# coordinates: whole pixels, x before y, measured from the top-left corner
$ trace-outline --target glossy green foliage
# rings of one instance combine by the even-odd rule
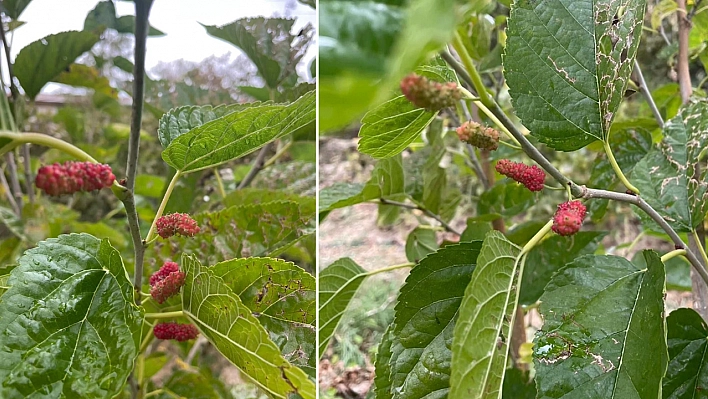
[[[534,136],[554,149],[565,151],[577,150],[594,141],[606,139],[634,66],[634,60],[639,43],[646,4],[646,0],[556,0],[548,1],[520,0],[514,2],[510,13],[507,44],[504,59],[504,71],[516,113]]]
[[[30,99],[34,99],[45,85],[65,70],[81,55],[92,48],[99,41],[99,36],[91,32],[79,31],[69,31],[47,36],[28,45],[17,54],[14,65],[14,72],[26,94]]]
[[[70,234],[40,242],[37,247],[26,251],[6,282],[10,287],[0,301],[0,397],[7,399],[37,397],[66,398],[110,398],[120,392],[133,368],[139,345],[142,323],[142,310],[136,306],[133,299],[134,291],[119,254],[106,240],[100,240],[87,234]]]
[[[315,386],[304,371],[288,362],[281,354],[278,346],[270,339],[269,335],[252,312],[218,275],[210,268],[202,266],[199,261],[190,256],[183,256],[181,266],[187,275],[186,282],[182,290],[182,304],[185,315],[197,326],[200,331],[214,346],[221,353],[256,384],[273,398],[287,398],[289,394],[297,393],[305,399],[315,399]]]
[[[287,104],[272,104],[268,103],[249,107],[238,112],[231,113],[195,128],[171,141],[162,154],[163,159],[172,167],[184,173],[193,172],[216,166],[248,154],[272,141],[297,131],[315,123],[315,92],[309,92],[293,103]]]
[[[321,271],[318,275],[319,317],[318,321],[319,337],[319,357],[322,356],[332,337],[342,316],[354,295],[366,276],[366,271],[349,258],[343,258],[336,261]]]
[[[634,169],[632,180],[640,191],[643,198],[656,209],[660,209],[668,222],[677,230],[686,232],[692,230],[702,222],[708,212],[708,173],[705,168],[698,169],[698,162],[708,140],[708,101],[695,101],[683,108],[677,116],[666,123],[663,130],[664,137],[657,149],[653,149]]]
[[[668,370],[663,380],[663,399],[703,399],[708,398],[708,329],[706,323],[695,310],[683,308],[674,311],[667,317],[667,337],[669,356]]]
[[[459,318],[455,327],[452,343],[452,354],[449,399],[489,399],[499,397],[504,379],[511,335],[511,329],[518,299],[519,263],[520,248],[508,241],[501,232],[493,231],[487,234],[477,259],[477,267],[465,291],[459,311]]]
[[[391,384],[390,391],[392,398],[446,398],[450,389],[450,369],[452,338],[462,297],[475,269],[482,243],[478,241],[446,246],[422,260],[413,268],[399,294],[392,334],[390,365]]]
[[[655,399],[660,396],[662,380],[668,361],[664,318],[664,267],[655,251],[643,251],[643,267],[619,257],[587,255],[576,259],[554,275],[541,298],[540,312],[546,322],[535,340],[534,359],[539,397],[592,397],[614,399]]]
[[[241,258],[218,263],[211,267],[212,272],[222,280],[241,300],[269,333],[271,338],[279,347],[282,355],[291,363],[304,369],[310,377],[315,378],[316,355],[315,350],[315,328],[316,306],[315,280],[313,276],[294,264],[280,259],[268,258]]]

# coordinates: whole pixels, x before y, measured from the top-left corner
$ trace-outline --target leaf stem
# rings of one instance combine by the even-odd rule
[[[620,180],[625,186],[627,188],[636,194],[640,193],[638,189],[633,185],[629,181],[624,174],[618,164],[614,156],[611,148],[609,142],[609,136],[603,142],[604,149],[610,163],[615,173]]]
[[[640,92],[642,93],[646,100],[654,116],[658,123],[660,128],[663,128],[664,124],[664,121],[660,112],[649,90],[640,66],[637,60],[635,58],[634,68],[635,72],[639,85]]]
[[[145,313],[144,318],[158,319],[175,318],[184,316],[184,312],[181,310],[178,311],[168,312],[149,313]]]
[[[262,147],[255,160],[251,169],[245,178],[241,181],[237,187],[239,190],[244,188],[250,185],[260,171],[264,168],[265,162],[265,157],[272,147],[273,142],[269,142],[263,147]]]
[[[293,141],[289,141],[270,158],[264,163],[262,169],[264,169],[268,167],[273,165],[277,160],[285,154],[292,145]]]
[[[416,265],[413,263],[405,263],[403,264],[395,265],[382,268],[371,271],[370,271],[364,274],[367,276],[371,276],[376,274],[383,273],[399,269],[413,267]]]
[[[696,246],[698,247],[699,251],[700,252],[704,262],[704,265],[708,265],[708,255],[705,250],[704,246],[700,243],[704,242],[700,239],[696,229],[693,229],[691,232],[693,237],[697,244]]]
[[[686,250],[684,249],[677,249],[669,252],[661,256],[660,260],[664,263],[669,260],[677,256],[686,255]]]
[[[143,245],[146,246],[153,242],[157,237],[155,232],[155,228],[157,220],[163,215],[164,210],[181,175],[181,171],[176,171],[166,190],[165,194],[159,206],[150,228],[144,241],[143,240]]]
[[[532,250],[551,230],[553,224],[553,220],[549,220],[527,243],[522,249],[519,255],[519,258]]]
[[[217,182],[217,187],[221,197],[223,200],[226,196],[225,188],[218,167],[214,167],[216,168],[213,168],[214,176]]]

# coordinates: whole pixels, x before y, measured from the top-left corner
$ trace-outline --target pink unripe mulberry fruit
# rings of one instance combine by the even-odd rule
[[[156,272],[150,277],[150,293],[152,297],[157,303],[161,304],[171,297],[179,293],[180,289],[185,284],[186,274],[183,272],[179,271],[178,265],[174,262],[170,262],[168,261]]]
[[[401,90],[403,94],[411,103],[420,108],[423,108],[429,111],[438,111],[444,108],[454,106],[458,101],[462,99],[462,94],[456,83],[449,82],[443,83],[432,81],[422,76],[412,73],[403,78],[400,85]]]
[[[174,213],[169,215],[161,216],[155,223],[157,234],[163,238],[169,238],[176,234],[184,236],[191,237],[200,232],[200,229],[197,224],[197,222],[185,213]]]
[[[157,323],[153,329],[154,336],[159,339],[166,340],[176,340],[181,342],[197,338],[199,333],[196,327],[190,324],[183,324],[172,322],[168,322],[166,323]]]
[[[535,165],[529,166],[522,163],[511,161],[507,159],[503,159],[498,161],[495,168],[499,173],[508,177],[522,184],[531,191],[540,191],[544,189],[545,172],[540,168]]]
[[[63,164],[57,163],[40,167],[35,180],[35,185],[49,195],[54,196],[99,190],[102,188],[111,186],[115,180],[115,176],[112,172],[111,168],[107,165],[88,162],[80,162],[68,161]]]
[[[457,128],[456,131],[460,140],[478,148],[493,151],[498,148],[499,138],[499,132],[492,128],[483,126],[475,121],[467,121]]]
[[[556,233],[562,236],[569,236],[578,232],[583,224],[583,221],[586,215],[586,208],[584,204],[578,200],[574,200],[559,204],[553,219],[553,223],[552,230]]]

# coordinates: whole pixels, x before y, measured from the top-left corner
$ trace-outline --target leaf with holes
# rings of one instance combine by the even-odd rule
[[[157,131],[158,137],[163,148],[167,148],[172,141],[178,137],[200,126],[231,113],[253,106],[259,106],[258,102],[248,104],[240,104],[222,105],[215,107],[209,105],[197,106],[184,106],[172,109],[166,113],[160,118]]]
[[[349,258],[343,258],[336,261],[321,271],[318,276],[319,316],[319,345],[318,358],[322,356],[352,298],[366,276],[366,271]]]
[[[19,260],[19,265],[12,270],[8,282],[9,288],[0,301],[0,397],[7,399],[34,397],[70,398],[111,398],[120,392],[132,370],[139,346],[143,317],[141,309],[134,305],[134,291],[119,253],[105,240],[100,240],[87,234],[70,234],[40,242],[37,247],[26,251]]]
[[[589,255],[578,258],[554,275],[541,298],[540,312],[545,321],[543,328],[535,338],[534,359],[539,397],[586,397],[616,399],[655,399],[660,396],[662,379],[667,367],[667,352],[664,319],[664,267],[658,255],[652,251],[643,251],[643,267],[620,257]]]
[[[195,128],[171,141],[162,154],[163,159],[172,167],[184,173],[194,172],[216,166],[248,154],[272,141],[307,127],[315,122],[315,92],[309,92],[293,103],[287,104],[262,104],[231,113]]]
[[[663,397],[667,399],[690,399],[705,398],[708,381],[708,325],[696,311],[686,308],[682,308],[672,312],[667,319],[667,337],[669,356],[668,370],[663,380]]]
[[[216,212],[196,214],[194,217],[201,229],[198,240],[182,237],[176,242],[174,236],[171,240],[180,244],[170,247],[176,255],[185,251],[199,254],[200,259],[206,263],[213,264],[230,259],[243,257],[258,256],[272,257],[278,255],[305,237],[315,233],[313,215],[303,214],[298,203],[289,201],[276,201],[266,203],[235,206]]]
[[[315,280],[313,276],[291,262],[272,258],[241,258],[218,263],[211,267],[214,275],[222,278],[224,282],[241,300],[269,333],[271,338],[279,347],[282,355],[291,363],[302,368],[313,378],[315,377],[316,354],[315,349],[315,327],[316,307]]]
[[[506,49],[504,57],[504,73],[516,113],[534,136],[556,150],[567,151],[577,150],[594,141],[606,139],[631,75],[641,33],[646,4],[646,0],[552,0],[546,1],[518,0],[511,8]]]
[[[462,297],[475,269],[482,241],[447,246],[428,256],[413,268],[400,291],[396,307],[391,347],[391,389],[392,397],[398,399],[411,398],[446,398],[450,388],[450,367],[452,338]]]
[[[91,32],[79,31],[69,31],[47,36],[26,46],[17,54],[14,65],[14,72],[26,94],[30,99],[34,99],[44,86],[71,65],[75,59],[92,48],[98,42],[99,37]]]
[[[305,54],[313,34],[313,28],[309,24],[301,28],[297,34],[292,33],[295,20],[283,18],[267,18],[259,17],[240,19],[223,26],[213,26],[203,25],[209,35],[223,40],[234,45],[243,51],[255,65],[260,75],[271,89],[276,89],[287,79],[296,75],[295,67]]]
[[[520,248],[506,239],[502,233],[492,230],[486,236],[477,259],[477,268],[465,290],[459,310],[459,318],[454,330],[452,345],[452,354],[449,399],[495,398],[500,397],[507,363],[512,324],[518,298],[517,285],[519,278],[519,258]]]
[[[183,287],[182,304],[185,315],[193,322],[204,336],[213,344],[215,348],[271,397],[284,399],[295,392],[305,399],[315,399],[315,385],[301,369],[291,364],[282,356],[278,347],[270,338],[268,333],[254,316],[252,312],[228,286],[228,285],[209,268],[201,265],[194,257],[183,255],[181,265],[186,274],[186,281]]]
[[[661,209],[664,217],[675,229],[686,232],[692,230],[702,222],[708,212],[708,172],[705,168],[697,169],[700,156],[708,142],[708,101],[696,101],[683,108],[678,115],[666,123],[663,130],[664,136],[658,148],[651,151],[634,169],[632,180],[640,191],[643,198],[656,209]],[[696,170],[700,170],[700,175],[694,176]]]

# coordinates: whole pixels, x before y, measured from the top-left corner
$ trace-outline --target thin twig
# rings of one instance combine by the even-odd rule
[[[475,148],[471,145],[467,143],[466,147],[469,158],[477,176],[485,190],[490,189],[491,185],[488,179],[476,154]]]
[[[273,143],[274,142],[270,142],[262,148],[257,156],[251,169],[245,178],[238,185],[237,189],[242,189],[250,185],[260,171],[264,168],[265,162],[265,158],[268,153],[272,147]]]
[[[191,365],[192,362],[198,353],[201,349],[202,346],[208,342],[207,339],[200,335],[195,342],[189,352],[186,358],[184,359],[185,363]]]
[[[126,174],[127,174],[126,183],[127,193],[123,199],[134,248],[134,288],[139,293],[142,286],[143,260],[145,248],[142,242],[138,217],[133,193],[137,171],[144,96],[145,64],[146,45],[149,13],[153,0],[135,0],[136,13],[135,24],[134,74],[132,111],[131,116],[131,123]],[[140,306],[141,298],[138,294],[135,299]]]
[[[690,12],[688,13],[687,18],[690,22],[699,9],[700,3],[701,5],[702,0],[695,0]]]
[[[689,35],[691,27],[691,23],[686,17],[686,0],[676,0],[678,7],[677,17],[678,19],[679,32],[677,64],[677,71],[682,101],[684,104],[688,101],[692,94],[692,86],[689,68]]]
[[[389,200],[381,197],[378,201],[382,204],[396,206],[409,209],[413,209],[421,211],[428,216],[438,221],[446,230],[459,236],[462,234],[456,230],[446,222],[438,215],[429,210],[428,209],[416,204],[411,204],[394,201]]]
[[[2,184],[4,190],[7,198],[15,214],[19,215],[21,212],[13,196],[12,191],[5,176],[4,168],[0,167],[0,184]]]
[[[664,125],[664,121],[647,85],[639,64],[635,58],[634,70],[637,78],[640,91],[644,96],[652,112],[661,129]]]
[[[691,251],[676,232],[660,214],[640,196],[603,190],[582,187],[583,193],[580,197],[588,199],[597,198],[615,200],[621,202],[629,203],[637,206],[650,216],[669,236],[674,243],[677,249],[687,249],[686,258],[688,259],[705,282],[708,283],[708,272],[702,267],[702,263],[697,257],[695,253]]]
[[[23,208],[22,197],[22,191],[20,186],[18,177],[17,172],[17,168],[15,160],[15,156],[14,152],[8,152],[6,155],[6,160],[8,171],[10,178],[10,183],[14,197],[18,207],[19,211],[17,216],[21,216],[22,206]]]
[[[10,54],[10,45],[6,38],[6,33],[3,24],[0,24],[0,40],[2,40],[7,65],[10,84],[10,89],[15,107],[14,118],[18,120],[16,122],[11,120],[13,130],[18,131],[19,120],[17,105],[20,98],[19,92],[14,81],[15,77]],[[28,195],[29,203],[33,204],[35,199],[33,183],[34,179],[32,174],[30,157],[29,144],[23,144],[21,148],[23,160],[26,190]],[[13,115],[8,115],[12,118]]]

